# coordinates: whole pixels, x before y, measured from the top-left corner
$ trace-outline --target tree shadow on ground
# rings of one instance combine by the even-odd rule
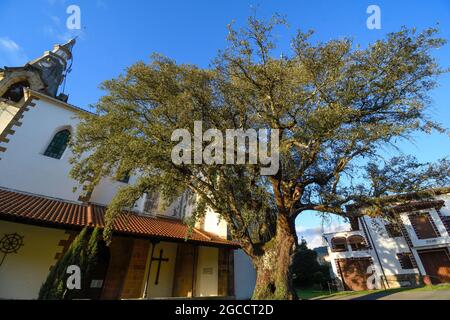
[[[377,300],[381,298],[395,294],[399,292],[401,292],[401,290],[397,291],[391,290],[387,291],[377,292],[367,294],[362,296],[355,297],[348,300]]]

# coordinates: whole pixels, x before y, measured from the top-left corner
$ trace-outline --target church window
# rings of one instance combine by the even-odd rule
[[[70,137],[70,131],[66,129],[65,129],[56,133],[52,140],[48,146],[44,154],[46,156],[51,157],[59,160],[67,147]]]
[[[2,98],[13,101],[14,102],[18,102],[23,98],[24,94],[24,88],[26,88],[30,87],[29,83],[26,81],[22,81],[14,84],[10,86],[8,90],[3,94]]]

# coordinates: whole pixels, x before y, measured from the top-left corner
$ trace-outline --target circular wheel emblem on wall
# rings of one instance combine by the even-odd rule
[[[16,233],[12,233],[14,234],[5,234],[0,240],[0,252],[4,254],[0,263],[0,267],[2,265],[5,259],[7,254],[16,253],[17,253],[21,246],[23,246],[23,239],[24,237]]]

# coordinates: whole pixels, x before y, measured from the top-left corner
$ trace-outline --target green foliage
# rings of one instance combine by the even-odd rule
[[[321,284],[326,283],[326,279],[327,279],[324,274],[324,273],[320,271],[316,271],[312,276],[314,285],[315,284]]]
[[[305,240],[302,239],[294,255],[292,269],[293,271],[294,283],[297,287],[306,288],[310,287],[315,284],[320,285],[326,288],[327,283],[330,279],[329,265],[320,265],[317,260],[317,253],[313,250],[309,249]]]
[[[442,159],[434,163],[418,163],[414,157],[410,156],[403,157],[395,157],[383,163],[370,162],[367,167],[367,172],[366,177],[371,183],[371,193],[375,196],[380,196],[389,192],[394,194],[399,193],[405,190],[418,191],[431,188],[435,186],[446,186],[450,185],[450,159]]]
[[[99,246],[99,241],[101,238],[100,231],[96,226],[92,232],[92,233],[87,244],[86,260],[85,269],[85,278],[89,278],[89,276],[94,269],[98,262]]]
[[[98,248],[98,242],[100,238],[99,229],[95,228],[90,235],[86,226],[77,236],[72,243],[67,251],[57,262],[51,269],[46,281],[41,286],[38,298],[45,300],[73,299],[78,298],[85,297],[84,295],[87,283],[83,281],[81,290],[68,290],[66,287],[66,282],[69,275],[66,272],[69,265],[76,265],[80,267],[82,279],[87,279],[97,262]]]

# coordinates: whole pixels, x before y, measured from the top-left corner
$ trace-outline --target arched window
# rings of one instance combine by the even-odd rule
[[[365,240],[363,236],[359,235],[350,235],[347,240],[351,247],[353,251],[363,250],[367,249],[367,245]]]
[[[44,153],[45,156],[51,157],[56,159],[60,159],[66,148],[68,144],[70,137],[71,133],[67,128],[56,133],[49,145]]]
[[[345,237],[334,237],[336,238],[332,238],[331,241],[333,252],[343,252],[348,251],[347,246],[347,242]]]
[[[23,98],[24,94],[24,88],[29,88],[30,84],[26,81],[23,81],[15,83],[9,87],[7,91],[3,94],[2,98],[13,101],[14,102],[18,102]]]

